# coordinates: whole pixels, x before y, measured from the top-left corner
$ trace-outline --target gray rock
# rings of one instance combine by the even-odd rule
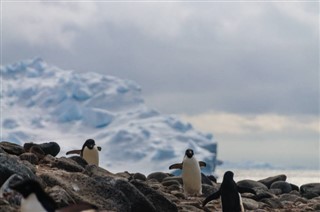
[[[17,174],[23,177],[24,178],[31,178],[35,179],[37,178],[35,174],[32,171],[32,170],[22,163],[19,157],[6,154],[0,153],[0,185],[1,185],[13,174]]]
[[[173,181],[172,180],[179,182],[182,186],[183,182],[182,177],[180,176],[170,176],[165,178],[164,177],[163,182],[169,181]]]
[[[151,188],[146,184],[145,183],[134,180],[130,182],[142,193],[150,200],[155,207],[157,212],[174,212],[178,211],[176,205],[166,198],[159,192]]]
[[[145,175],[141,173],[136,173],[131,177],[136,180],[146,181],[147,179]]]
[[[46,156],[48,154],[53,156],[54,158],[60,151],[60,146],[55,142],[49,142],[45,143],[38,144],[32,143],[25,143],[23,149],[28,153],[33,146],[39,146],[44,152]]]
[[[260,182],[265,185],[266,185],[269,189],[272,184],[273,183],[279,181],[286,181],[287,177],[286,175],[282,174],[280,175],[278,175],[266,178],[258,181],[259,182]]]
[[[165,180],[167,181],[163,181],[162,184],[162,185],[167,187],[173,185],[177,185],[178,186],[181,184],[176,180]]]
[[[242,198],[243,205],[246,210],[255,210],[259,208],[259,203],[256,201],[252,199],[246,198]]]
[[[169,177],[169,174],[161,172],[156,172],[152,173],[147,176],[147,180],[155,179],[156,180],[159,182],[162,182],[164,178],[165,179],[167,177]]]
[[[240,180],[242,181],[238,181],[237,184],[238,186],[246,188],[255,189],[255,188],[259,189],[263,189],[267,190],[268,189],[266,185],[265,185],[260,182],[252,180]]]
[[[217,191],[218,191],[219,187],[215,186],[217,187],[211,185],[203,184],[202,185],[202,192],[204,196],[208,196]]]
[[[156,210],[155,206],[141,193],[138,189],[128,182],[124,180],[116,180],[115,184],[114,186],[124,194],[129,201],[131,208],[130,212],[131,211],[133,212],[148,211],[152,212],[153,211],[155,212]]]
[[[32,164],[37,165],[39,160],[37,156],[35,154],[31,153],[24,153],[22,154],[18,157],[22,160],[25,160],[31,163]]]
[[[202,173],[201,174],[201,180],[202,184],[212,185],[212,181],[205,175]]]
[[[76,203],[74,199],[70,196],[68,192],[58,185],[55,186],[46,190],[47,193],[53,198],[56,203],[57,207],[60,208],[65,207],[71,204],[75,204]]]
[[[84,168],[77,164],[75,161],[68,158],[63,157],[59,158],[56,158],[49,154],[48,154],[38,163],[41,164],[45,164],[51,167],[55,167],[60,169],[65,170],[69,172],[80,172],[84,171]]]
[[[303,194],[310,193],[314,193],[320,195],[320,183],[308,183],[310,184],[305,184],[300,187],[300,193]]]
[[[74,161],[79,165],[84,168],[88,165],[87,161],[83,158],[79,156],[72,156],[68,158]]]
[[[284,181],[277,181],[273,183],[272,183],[270,187],[272,189],[279,189],[283,192],[281,193],[288,193],[292,191],[292,188],[290,184]]]
[[[283,208],[283,205],[279,199],[275,198],[264,198],[266,199],[262,199],[261,202],[265,203],[269,206],[274,209],[278,209]]]
[[[23,148],[19,145],[18,144],[12,143],[6,141],[2,141],[1,143],[0,141],[0,146],[6,153],[14,155],[20,155],[25,152]]]
[[[279,199],[281,202],[284,201],[296,202],[299,198],[301,198],[300,196],[293,194],[283,194],[279,196]]]

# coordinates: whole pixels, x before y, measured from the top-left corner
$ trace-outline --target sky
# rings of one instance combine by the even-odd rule
[[[218,143],[218,158],[226,162],[239,163],[250,161],[261,163],[265,162],[280,167],[296,167],[320,169],[319,108],[320,89],[319,80],[319,1],[232,1],[228,2],[216,1],[124,1],[120,2],[104,1],[13,1],[1,0],[1,64],[7,64],[40,56],[48,63],[64,69],[69,69],[81,72],[97,72],[133,80],[140,84],[147,105],[164,113],[180,115],[183,120],[191,122],[195,128],[207,132],[211,132]]]

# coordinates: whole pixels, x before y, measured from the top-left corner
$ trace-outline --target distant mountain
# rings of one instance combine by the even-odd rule
[[[22,144],[26,142],[41,142],[54,141],[60,144],[62,150],[60,155],[64,155],[66,151],[76,148],[80,148],[86,139],[91,138],[95,139],[97,144],[102,147],[100,165],[112,172],[129,171],[147,173],[158,171],[169,171],[168,168],[172,163],[181,162],[186,148],[193,148],[197,158],[207,162],[208,167],[202,171],[208,174],[215,168],[216,160],[216,150],[217,144],[213,140],[212,134],[203,133],[194,129],[191,124],[183,122],[177,116],[161,114],[157,111],[146,106],[141,95],[141,88],[135,82],[114,77],[91,72],[82,73],[69,70],[65,70],[49,65],[39,57],[35,59],[22,61],[1,67],[2,83],[1,103],[2,109],[2,117],[1,122],[2,135],[1,139]]]

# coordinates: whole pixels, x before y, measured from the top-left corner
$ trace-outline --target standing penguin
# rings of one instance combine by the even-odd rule
[[[205,167],[207,163],[200,161],[199,163],[197,160],[194,156],[194,153],[192,149],[187,149],[182,163],[180,163],[174,164],[169,167],[169,169],[182,169],[182,174],[183,188],[185,193],[189,195],[201,195],[202,193],[201,172],[200,167]]]
[[[222,209],[223,212],[244,212],[244,208],[242,202],[241,196],[239,192],[238,193],[238,189],[237,185],[233,179],[234,174],[230,171],[226,171],[224,175],[222,185],[221,183],[220,189],[216,192],[207,197],[203,202],[203,207],[209,202],[220,197],[221,197]]]
[[[67,155],[72,154],[80,154],[81,157],[86,160],[88,164],[91,164],[99,166],[99,151],[101,151],[101,147],[100,147],[96,145],[94,140],[92,139],[87,139],[83,145],[81,150],[73,150],[69,151],[66,153]]]
[[[31,179],[27,179],[16,184],[10,186],[11,189],[16,191],[20,193],[23,197],[21,201],[20,211],[23,212],[65,212],[96,211],[97,207],[87,203],[81,203],[73,205],[58,209],[54,200],[46,193],[44,191],[41,186],[36,180]]]

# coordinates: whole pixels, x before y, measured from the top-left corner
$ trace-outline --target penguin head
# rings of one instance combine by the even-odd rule
[[[228,171],[226,172],[225,173],[223,179],[223,181],[233,181],[234,173],[232,171]]]
[[[188,158],[192,158],[194,154],[193,150],[191,149],[187,149],[185,153],[185,154]]]
[[[33,193],[36,194],[43,191],[43,190],[39,183],[35,180],[31,179],[27,179],[27,180],[22,181],[10,186],[11,189],[16,191],[20,193],[24,198],[26,198],[31,194]]]
[[[95,145],[95,141],[92,139],[87,139],[84,144],[83,147],[83,149],[86,147],[90,149],[93,149]]]

